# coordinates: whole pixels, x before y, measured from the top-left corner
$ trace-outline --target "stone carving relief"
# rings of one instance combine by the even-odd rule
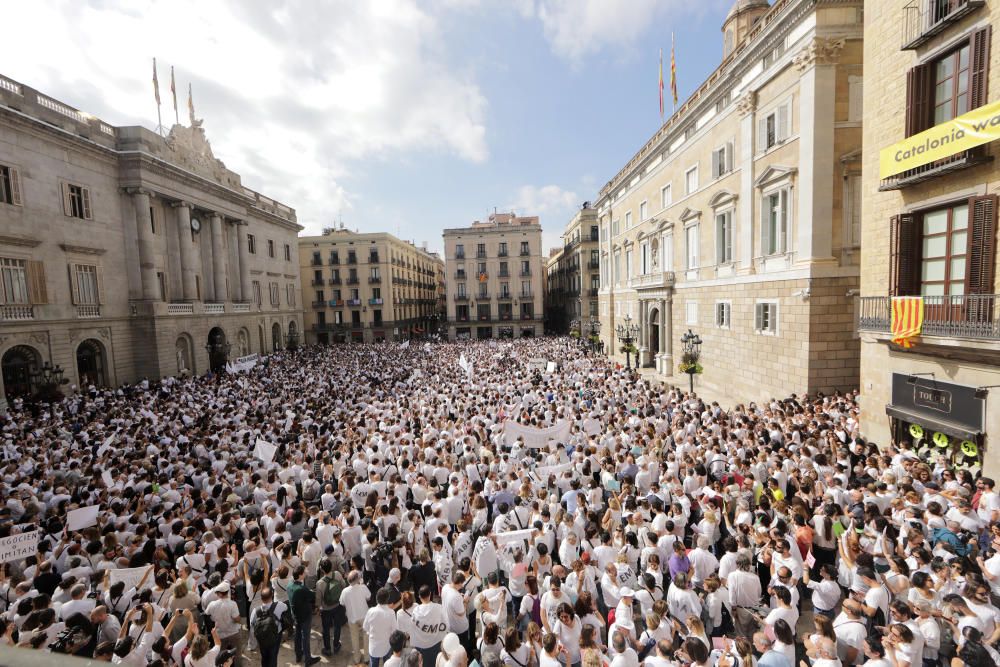
[[[757,104],[757,94],[753,91],[748,91],[740,97],[736,104],[736,109],[739,115],[747,115],[752,113],[756,110]]]
[[[836,39],[816,37],[794,57],[793,63],[799,73],[815,65],[829,65],[837,63],[841,52],[847,41],[843,38]]]
[[[214,156],[210,143],[202,126],[203,120],[193,119],[191,127],[175,124],[166,138],[166,144],[173,154],[171,161],[201,174],[208,174],[217,180],[224,179],[226,172],[225,164]]]

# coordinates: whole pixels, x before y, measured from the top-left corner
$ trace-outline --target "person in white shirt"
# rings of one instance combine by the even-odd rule
[[[431,588],[425,583],[418,592],[420,603],[413,608],[412,615],[412,629],[410,639],[411,645],[419,651],[423,660],[423,664],[430,665],[434,664],[440,649],[441,642],[448,630],[448,620],[443,605],[433,602]]]
[[[628,645],[624,636],[620,631],[616,631],[612,638],[612,645],[615,655],[611,662],[611,667],[639,667],[639,662],[638,655],[633,647]]]
[[[463,593],[463,586],[466,581],[465,573],[458,571],[453,574],[451,582],[442,588],[441,599],[450,632],[454,633],[468,649],[472,644],[472,639],[469,632],[470,628],[468,616],[466,612],[467,605],[471,595]]]
[[[841,598],[841,591],[836,579],[836,568],[830,564],[823,564],[820,568],[821,581],[817,582],[810,580],[808,568],[803,571],[803,582],[812,592],[811,599],[815,613],[826,615],[832,619],[835,614],[835,609]]]
[[[351,639],[351,646],[358,658],[357,662],[367,662],[367,641],[362,639],[362,625],[368,612],[368,601],[372,599],[372,594],[362,580],[361,572],[357,570],[352,570],[347,576],[347,588],[340,592],[340,604],[344,605],[344,610],[347,614],[347,633]]]
[[[362,623],[362,628],[368,636],[368,651],[370,667],[382,667],[382,662],[390,657],[389,637],[397,628],[396,616],[390,605],[390,592],[386,587],[376,593],[376,607],[369,609]]]
[[[223,649],[235,649],[239,656],[241,620],[239,609],[235,601],[230,598],[230,585],[224,581],[213,589],[217,597],[206,607],[205,612],[214,621],[214,630],[218,635]]]

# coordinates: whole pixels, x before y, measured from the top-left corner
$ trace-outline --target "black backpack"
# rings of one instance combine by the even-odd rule
[[[261,607],[255,619],[252,629],[253,634],[259,646],[266,648],[273,647],[280,641],[281,635],[281,626],[279,620],[274,613],[274,609],[277,603],[273,603],[267,608]]]

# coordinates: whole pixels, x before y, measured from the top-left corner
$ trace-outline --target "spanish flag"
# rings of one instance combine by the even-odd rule
[[[924,316],[924,301],[922,297],[893,297],[891,301],[891,332],[893,336],[892,341],[904,348],[912,347],[912,339],[921,333]]]

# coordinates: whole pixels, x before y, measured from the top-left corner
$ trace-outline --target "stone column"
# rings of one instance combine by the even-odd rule
[[[247,240],[247,223],[244,221],[237,221],[238,248],[239,266],[239,277],[241,300],[248,303],[252,298],[252,294],[250,286],[249,269],[249,256]]]
[[[196,282],[197,268],[190,223],[191,205],[187,202],[182,201],[173,204],[176,214],[176,223],[180,249],[182,284],[182,297],[184,301],[194,301],[198,298]]]
[[[211,239],[214,293],[214,299],[221,302],[229,299],[226,286],[227,264],[223,242],[223,220],[221,215],[216,213],[211,216]]]
[[[138,235],[138,243],[140,267],[140,274],[142,286],[142,299],[147,300],[156,300],[160,298],[159,288],[154,260],[154,237],[150,214],[150,195],[148,191],[138,189],[130,190],[132,198]]]

